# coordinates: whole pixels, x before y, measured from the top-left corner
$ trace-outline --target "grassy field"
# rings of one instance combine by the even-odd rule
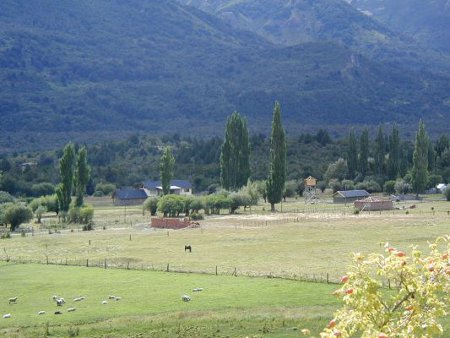
[[[381,252],[384,241],[407,251],[412,244],[427,249],[427,242],[441,235],[450,233],[450,202],[429,200],[421,203],[397,204],[398,210],[355,214],[351,206],[327,204],[305,205],[302,200],[293,200],[283,203],[283,213],[270,214],[268,205],[262,205],[236,215],[209,216],[196,228],[173,231],[151,229],[149,214],[143,215],[140,207],[113,207],[108,199],[90,200],[95,207],[95,231],[83,232],[75,224],[56,231],[53,225],[58,219],[48,214],[42,227],[34,226],[34,236],[14,234],[12,238],[0,241],[0,260],[10,259],[10,263],[0,266],[0,314],[18,310],[13,319],[0,321],[0,337],[43,336],[48,321],[51,336],[67,336],[74,335],[105,337],[191,337],[298,337],[300,328],[307,327],[319,330],[326,322],[337,305],[329,295],[337,285],[294,281],[287,279],[324,280],[337,281],[351,263],[351,252]],[[84,295],[87,302],[77,303],[77,312],[58,316],[51,314],[56,309],[50,297],[56,293],[68,299]],[[194,294],[194,300],[187,304],[180,301],[180,296],[195,287],[205,287],[205,292]],[[105,261],[107,269],[54,265],[16,264],[12,262],[47,262],[74,265],[104,266]],[[112,293],[122,296],[124,301],[103,306],[100,301]],[[17,294],[21,301],[16,305],[8,305],[6,299]],[[168,267],[170,271],[199,272],[204,274],[166,273]],[[278,276],[286,278],[249,278],[244,276]],[[186,243],[192,245],[193,253],[183,252]],[[36,316],[39,310],[49,311],[45,317]],[[445,318],[445,328],[449,330],[449,319]],[[120,270],[112,267],[130,268]]]
[[[317,330],[325,325],[337,303],[336,299],[330,295],[335,286],[317,283],[309,283],[277,279],[215,276],[142,271],[112,270],[90,268],[21,264],[1,264],[0,269],[0,314],[11,313],[12,317],[8,319],[0,319],[0,337],[33,337],[44,336],[47,330],[52,337],[67,336],[78,331],[79,336],[123,337],[128,336],[186,337],[237,336],[293,337],[298,335],[297,329],[306,327]],[[63,307],[57,307],[51,298],[55,293],[68,301]],[[192,296],[192,301],[187,303],[180,301],[183,294]],[[18,296],[17,304],[8,305],[8,297]],[[109,294],[123,297],[120,301],[108,300]],[[83,301],[74,303],[73,298],[82,296],[87,298]],[[204,291],[193,293],[192,288],[202,287]],[[76,307],[76,312],[67,312],[68,307]],[[62,311],[63,315],[53,315],[56,310]],[[46,311],[46,315],[38,315],[38,311]],[[102,304],[102,300],[107,300],[108,304]]]

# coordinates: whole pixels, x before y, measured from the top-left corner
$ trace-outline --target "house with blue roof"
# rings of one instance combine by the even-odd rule
[[[113,204],[117,206],[140,205],[144,203],[148,196],[144,189],[128,188],[120,188],[122,189],[117,189],[112,193]]]
[[[352,203],[357,200],[364,199],[370,196],[370,193],[365,190],[348,190],[344,191],[337,191],[333,196],[333,203]]]
[[[181,180],[170,180],[170,194],[182,195],[187,196],[192,195],[192,185],[189,181]],[[162,186],[161,181],[152,181],[150,180],[143,183],[143,188],[146,192],[148,196],[158,196],[162,195]]]

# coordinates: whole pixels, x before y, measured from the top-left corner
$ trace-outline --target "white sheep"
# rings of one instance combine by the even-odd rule
[[[121,297],[116,296],[115,299],[116,301],[120,301],[121,299]]]
[[[64,302],[65,303],[64,299],[56,299],[56,305],[59,306],[63,306]]]
[[[191,291],[195,292],[199,292],[203,291],[203,288],[195,288]]]
[[[18,298],[17,295],[16,297],[10,298],[9,299],[9,304],[15,304]]]
[[[38,315],[43,315],[47,312],[43,311],[40,311],[39,310]]]
[[[191,301],[191,297],[187,295],[183,295],[182,298],[182,299],[184,302],[188,302]]]
[[[112,295],[110,295],[107,297],[111,300],[117,299],[116,298],[116,296]]]
[[[108,303],[105,299],[104,301],[103,299],[102,304],[104,304],[104,305]]]
[[[7,313],[9,314],[4,314],[3,317],[5,320],[7,318],[11,318],[11,314]]]
[[[72,300],[76,302],[84,300],[86,298],[82,296],[80,297],[75,298]]]
[[[67,310],[68,312],[72,312],[76,311],[76,308],[70,307],[72,308],[68,308]]]

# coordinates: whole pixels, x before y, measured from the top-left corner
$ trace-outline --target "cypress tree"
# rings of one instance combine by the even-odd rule
[[[369,147],[369,137],[368,130],[366,127],[361,134],[360,139],[360,145],[359,166],[359,171],[363,177],[364,178],[367,174],[368,167]]]
[[[65,146],[62,157],[59,162],[60,166],[60,174],[61,182],[56,189],[59,210],[63,212],[68,212],[70,206],[73,188],[74,178],[74,173],[76,158],[74,146],[71,142]]]
[[[281,109],[280,105],[277,101],[274,108],[270,145],[270,167],[269,176],[266,182],[266,187],[267,199],[271,206],[271,211],[275,212],[275,204],[281,202],[285,184],[286,176],[286,145],[285,132],[282,125],[281,118]]]
[[[238,112],[234,112],[227,120],[224,143],[222,145],[220,158],[221,180],[222,187],[227,190],[236,190],[247,184],[248,179],[250,176],[250,165],[249,161],[250,153],[249,139],[246,119],[242,117]]]
[[[415,147],[413,155],[413,166],[411,174],[412,178],[412,182],[413,188],[417,195],[425,190],[428,179],[428,160],[429,139],[427,134],[425,130],[425,126],[422,120],[419,124],[419,129],[416,135]]]
[[[75,174],[74,182],[75,188],[75,197],[76,195],[75,206],[80,208],[83,204],[84,196],[86,191],[86,187],[90,177],[90,169],[87,162],[87,151],[86,147],[82,147],[79,151],[77,156]]]
[[[378,129],[378,133],[376,138],[375,141],[375,149],[374,153],[375,161],[375,170],[377,175],[381,177],[384,173],[384,169],[385,149],[385,142],[382,125],[381,127],[381,124]]]
[[[392,129],[392,133],[389,140],[389,147],[388,170],[388,177],[392,180],[397,178],[400,174],[400,164],[401,160],[400,147],[400,141],[399,130],[395,124]]]
[[[162,155],[160,159],[160,176],[162,188],[163,195],[167,195],[170,194],[170,182],[173,177],[174,172],[175,160],[172,151],[171,147],[165,147]]]
[[[349,178],[354,180],[357,171],[358,159],[357,145],[357,141],[355,135],[353,128],[349,133],[348,142],[347,162]]]

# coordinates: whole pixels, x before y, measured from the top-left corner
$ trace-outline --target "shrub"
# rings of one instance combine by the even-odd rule
[[[95,192],[100,191],[104,194],[102,195],[110,195],[116,190],[116,186],[114,184],[108,183],[98,183],[95,187]]]
[[[33,217],[33,214],[31,209],[27,207],[19,205],[10,205],[6,210],[4,216],[4,221],[9,224],[10,224],[11,228],[11,231],[15,231],[16,228],[21,224],[25,222],[29,222]]]
[[[10,203],[14,202],[14,197],[10,194],[9,193],[4,191],[0,191],[0,203]]]
[[[171,217],[175,217],[177,216],[185,210],[185,206],[184,197],[179,195],[169,194],[170,195],[165,195],[160,198],[157,204],[157,206],[158,210],[164,214],[164,217],[170,216]]]
[[[55,189],[54,185],[48,182],[42,182],[44,183],[33,184],[31,187],[31,189],[33,196],[40,196],[51,195],[55,193]]]
[[[6,232],[2,234],[0,238],[3,239],[9,239],[11,238],[11,234],[10,231],[6,231]]]
[[[390,180],[388,181],[386,181],[383,186],[383,190],[386,194],[390,195],[395,193],[395,187],[396,181]]]
[[[200,214],[196,212],[193,212],[190,217],[191,217],[191,219],[196,221],[199,220],[203,220],[204,218],[203,214]]]
[[[145,211],[149,211],[152,216],[155,216],[158,208],[158,198],[156,197],[148,197],[145,201],[143,205],[143,210]]]
[[[447,187],[447,190],[446,188],[444,194],[445,196],[447,201],[450,201],[450,187]]]

